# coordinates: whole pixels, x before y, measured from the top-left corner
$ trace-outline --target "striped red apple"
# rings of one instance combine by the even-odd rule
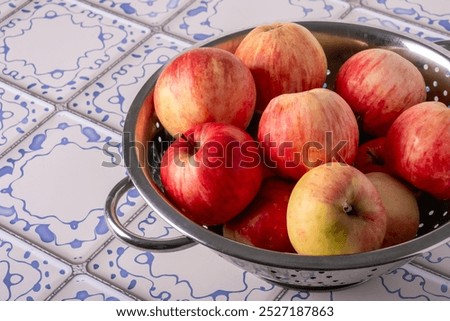
[[[327,68],[327,60],[323,49],[318,41],[310,31],[299,24],[286,22],[267,24],[259,26],[250,31],[238,46],[235,53],[250,69],[255,80],[257,91],[257,111],[263,111],[272,98],[282,94],[299,92],[323,86],[326,78]]]
[[[364,132],[377,137],[385,136],[390,126],[401,113],[408,108],[426,100],[426,86],[422,75],[415,65],[405,58],[393,51],[381,48],[365,49],[353,55],[341,66],[336,77],[335,88],[336,92],[346,100],[357,116]]]
[[[440,102],[429,101],[415,105],[402,113],[391,126],[386,136],[385,151],[386,162],[392,173],[405,180],[417,188],[426,192],[438,199],[450,199],[450,108]]]
[[[232,124],[244,130],[248,126],[255,110],[256,94],[255,82],[251,73],[247,66],[233,54],[223,49],[203,47],[192,49],[182,53],[168,64],[161,73],[155,85],[154,94],[155,111],[159,120],[167,131],[173,136],[183,133],[195,125],[213,121]]]
[[[327,89],[319,88],[297,93],[279,95],[272,100],[262,114],[259,124],[258,133],[258,138],[265,156],[265,160],[269,166],[273,166],[278,175],[290,179],[297,180],[310,169],[325,163],[334,161],[352,164],[356,155],[358,143],[358,126],[354,114],[346,102],[336,93]]]

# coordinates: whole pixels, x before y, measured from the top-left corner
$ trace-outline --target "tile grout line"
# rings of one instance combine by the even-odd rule
[[[23,8],[32,3],[32,0],[28,0],[26,1],[14,9],[3,17],[0,18],[0,23],[4,22],[5,21],[9,18],[14,15],[18,12],[22,10]]]
[[[143,22],[131,16],[125,15],[95,3],[90,2],[87,0],[72,0],[72,1],[81,3],[96,9],[131,22],[133,22],[145,28],[150,29],[155,33],[153,34],[160,33],[169,36],[178,40],[186,42],[192,45],[196,44],[197,42],[191,40],[191,39],[180,36],[169,32],[163,29],[165,26],[172,21],[183,11],[196,1],[194,0],[189,0],[187,3],[171,13],[166,19],[159,22],[160,23],[152,24]]]
[[[420,270],[422,270],[429,273],[434,275],[445,280],[450,281],[450,277],[443,274],[437,271],[432,269],[412,260],[412,261],[409,262],[409,264],[415,267]]]
[[[64,264],[69,267],[71,271],[67,278],[62,281],[47,297],[45,300],[49,300],[53,297],[71,281],[72,279],[78,275],[86,275],[112,288],[126,296],[142,300],[142,298],[139,298],[131,293],[124,290],[111,283],[99,276],[90,272],[87,266],[97,255],[113,241],[116,239],[110,230],[111,235],[88,257],[83,262],[77,263],[73,263],[36,243],[35,243],[11,230],[5,228],[4,226],[0,225],[0,231],[26,244],[29,249],[35,249],[56,260]],[[124,225],[128,226],[134,218],[135,218],[149,206],[143,205],[128,219]]]
[[[383,16],[399,21],[400,21],[406,24],[409,24],[417,28],[426,30],[432,32],[434,32],[446,37],[450,38],[450,32],[446,32],[439,29],[434,28],[426,26],[427,25],[420,24],[410,20],[405,19],[399,16],[396,16],[388,12],[383,11],[369,6],[367,6],[361,3],[362,4],[354,9],[359,8],[364,9],[370,12],[376,13]]]

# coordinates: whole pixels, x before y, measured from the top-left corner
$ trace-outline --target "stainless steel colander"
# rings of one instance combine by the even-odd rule
[[[419,200],[421,215],[419,232],[415,239],[396,246],[359,254],[331,256],[307,256],[270,251],[249,246],[224,238],[219,232],[198,225],[188,219],[171,204],[161,188],[158,165],[165,146],[161,143],[171,139],[159,122],[154,111],[152,90],[160,72],[159,70],[147,81],[134,100],[127,116],[123,133],[123,154],[129,176],[121,181],[111,190],[106,202],[106,215],[109,226],[116,237],[137,248],[155,251],[175,251],[197,244],[208,247],[230,262],[268,281],[286,287],[313,290],[323,290],[349,286],[361,283],[403,265],[418,256],[445,242],[450,240],[450,201],[438,201],[427,195],[422,195]],[[333,90],[335,77],[340,66],[351,56],[361,50],[374,47],[380,47],[395,51],[412,62],[423,74],[427,87],[427,100],[441,101],[448,106],[450,102],[450,52],[442,47],[450,44],[443,42],[439,45],[398,33],[367,26],[334,21],[310,21],[298,23],[306,27],[317,37],[327,55],[329,72],[326,82],[328,88]],[[167,240],[153,240],[135,234],[126,229],[119,220],[116,211],[117,201],[125,192],[135,186],[147,203],[163,218],[185,236]],[[236,47],[239,42],[251,29],[247,29],[218,38],[198,46],[216,46],[230,50]]]

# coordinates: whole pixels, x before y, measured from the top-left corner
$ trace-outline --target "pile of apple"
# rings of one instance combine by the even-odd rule
[[[295,23],[277,23],[255,27],[232,51],[216,48],[195,48],[180,54],[163,69],[154,88],[155,111],[161,124],[175,139],[163,155],[160,170],[161,179],[166,195],[185,216],[203,226],[222,226],[224,237],[265,249],[309,255],[332,255],[365,252],[405,242],[415,237],[419,224],[419,209],[416,197],[418,191],[429,194],[438,199],[450,199],[450,109],[440,102],[426,101],[426,85],[420,72],[412,63],[395,52],[385,49],[366,49],[351,56],[339,69],[333,90],[324,88],[327,71],[327,58],[319,42],[309,30]],[[371,138],[362,143],[361,136]]]

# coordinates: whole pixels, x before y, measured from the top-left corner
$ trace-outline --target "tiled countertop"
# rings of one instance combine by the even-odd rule
[[[200,245],[174,253],[154,253],[137,250],[112,237],[103,217],[104,202],[109,191],[126,173],[124,166],[104,166],[120,153],[121,132],[128,108],[139,89],[152,73],[171,57],[193,44],[230,31],[276,20],[313,20],[336,19],[373,25],[405,32],[433,41],[450,38],[450,4],[448,0],[243,0],[165,0],[149,1],[109,0],[0,0],[0,300],[273,300],[281,296],[281,300],[450,300],[450,241],[409,264],[357,287],[327,292],[287,291],[259,279],[228,263],[208,249]],[[135,190],[130,190],[120,202],[119,212],[123,220],[131,220],[129,228],[142,234],[157,237],[171,236],[178,233],[165,223],[148,207]]]

